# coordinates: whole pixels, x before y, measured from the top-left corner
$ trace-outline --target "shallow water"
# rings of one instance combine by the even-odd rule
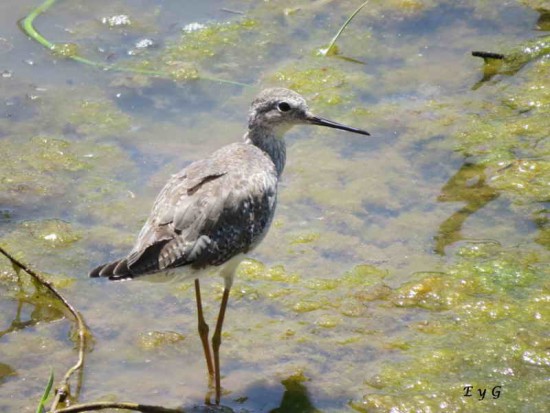
[[[84,2],[61,0],[36,20],[36,29],[52,42],[77,44],[79,55],[104,65],[159,72],[157,77],[124,70],[102,70],[52,53],[23,35],[16,23],[39,4],[35,1],[0,2],[0,146],[0,245],[51,280],[80,311],[93,335],[80,383],[71,382],[76,401],[120,400],[192,409],[203,404],[208,382],[197,328],[192,284],[135,282],[111,283],[86,278],[91,267],[127,253],[165,179],[182,167],[243,135],[250,100],[262,87],[285,86],[304,94],[317,114],[371,131],[372,138],[310,127],[297,127],[287,135],[288,161],[281,185],[276,220],[264,242],[241,266],[230,297],[221,352],[224,394],[222,404],[238,412],[437,412],[543,412],[550,362],[548,331],[549,187],[550,70],[548,1],[454,1],[406,0],[372,1],[350,24],[338,42],[340,56],[322,57],[318,54],[360,2],[255,2],[107,1]],[[72,327],[61,306],[0,257],[0,412],[34,412],[52,368],[58,381],[76,358]],[[223,286],[216,277],[202,283],[206,316],[213,327]],[[495,51],[517,56],[493,73],[469,53],[473,50]],[[205,76],[245,83],[248,87],[206,80]],[[186,33],[192,22],[205,27]],[[466,397],[464,388],[471,385],[473,396]],[[477,389],[488,389],[482,401]]]

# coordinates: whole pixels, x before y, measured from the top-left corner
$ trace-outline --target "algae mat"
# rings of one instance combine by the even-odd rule
[[[110,284],[86,278],[91,267],[127,252],[164,180],[185,165],[243,136],[250,99],[263,87],[291,87],[307,97],[315,113],[369,130],[371,138],[297,126],[287,137],[288,154],[275,221],[264,242],[239,269],[229,305],[221,353],[224,392],[222,402],[228,412],[542,412],[548,404],[549,324],[550,77],[549,36],[550,6],[547,1],[372,0],[351,22],[337,42],[337,55],[323,56],[319,53],[361,2],[339,1],[204,2],[154,1],[59,1],[33,22],[37,31],[56,46],[52,51],[26,38],[16,23],[40,4],[29,0],[0,4],[0,147],[0,245],[43,274],[81,311],[92,334],[82,375],[72,381],[74,402],[129,400],[193,411],[203,404],[208,382],[196,327],[193,285],[140,282]],[[61,306],[2,258],[0,262],[0,412],[34,412],[53,368],[57,381],[76,358],[74,331]],[[203,289],[207,320],[215,319],[223,285],[214,277]],[[486,62],[469,54],[474,50],[503,53],[506,60]],[[74,59],[75,55],[99,64],[94,66]]]

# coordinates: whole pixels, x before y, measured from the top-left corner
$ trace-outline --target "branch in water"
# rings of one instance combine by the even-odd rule
[[[0,253],[10,260],[13,265],[20,268],[32,277],[36,281],[52,293],[66,308],[72,315],[76,322],[78,333],[78,360],[65,374],[58,386],[56,386],[56,393],[52,405],[52,411],[56,408],[59,403],[64,402],[69,393],[69,380],[72,375],[82,367],[84,361],[84,357],[86,341],[86,336],[88,332],[82,317],[72,304],[55,288],[51,282],[25,264],[19,261],[0,245]]]
[[[137,404],[139,403],[123,402],[96,402],[92,403],[80,404],[57,410],[50,411],[49,413],[76,413],[90,411],[110,409],[119,409],[132,411],[136,411],[144,413],[184,413],[184,411],[180,409],[167,408],[160,406]]]
[[[484,59],[493,59],[502,60],[506,57],[503,54],[490,52],[478,51],[472,51],[472,56],[476,57],[480,57]]]

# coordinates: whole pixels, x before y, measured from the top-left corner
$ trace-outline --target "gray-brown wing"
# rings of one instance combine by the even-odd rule
[[[221,264],[236,254],[247,251],[258,243],[265,234],[272,219],[276,201],[277,175],[269,159],[257,149],[250,145],[236,144],[206,160],[194,163],[171,179],[158,196],[151,215],[141,231],[133,251],[126,260],[127,267],[133,276],[188,264],[198,267]]]

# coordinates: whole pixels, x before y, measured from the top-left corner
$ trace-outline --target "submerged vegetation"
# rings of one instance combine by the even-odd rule
[[[162,405],[192,406],[201,403],[207,385],[195,330],[194,297],[188,284],[143,283],[93,284],[84,275],[95,264],[127,251],[163,181],[185,164],[243,135],[248,102],[255,92],[238,84],[288,87],[305,94],[317,113],[368,129],[373,138],[342,137],[329,130],[297,131],[289,140],[288,159],[275,223],[262,246],[239,268],[223,338],[225,402],[234,410],[295,412],[340,411],[375,412],[398,411],[507,412],[544,410],[548,369],[548,257],[550,246],[550,138],[550,61],[548,45],[548,9],[544,1],[499,2],[404,0],[357,2],[297,2],[286,8],[277,2],[237,2],[204,18],[201,10],[167,2],[144,11],[127,2],[58,2],[47,0],[21,22],[24,31],[52,53],[0,36],[0,53],[6,62],[1,76],[0,135],[3,159],[0,165],[0,245],[18,260],[35,268],[82,312],[94,335],[87,361],[84,387],[70,388],[74,402],[127,399]],[[0,365],[0,410],[15,411],[51,405],[44,391],[48,377],[61,377],[76,358],[72,343],[76,330],[58,321],[68,314],[62,305],[7,259],[0,258],[0,347],[5,356]],[[205,295],[205,310],[212,313],[222,293],[217,279]],[[317,49],[341,27],[345,30],[321,57]],[[503,57],[484,61],[470,56],[474,50],[489,50]],[[477,389],[488,389],[482,401]],[[203,82],[206,77],[226,83]],[[469,385],[474,396],[464,396]]]

